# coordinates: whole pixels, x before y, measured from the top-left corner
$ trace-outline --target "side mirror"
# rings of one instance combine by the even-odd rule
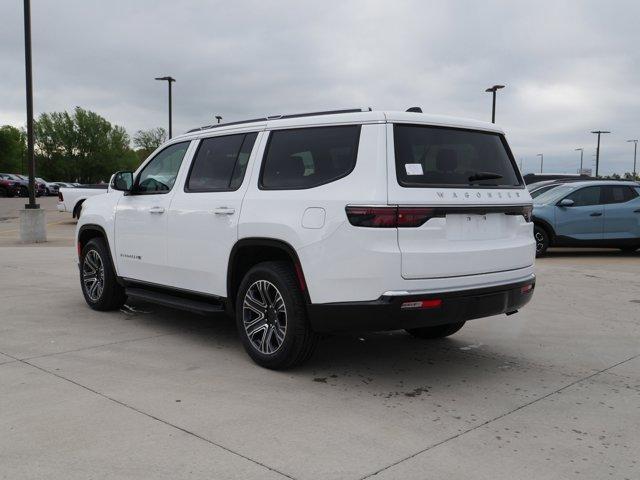
[[[130,192],[132,188],[133,184],[133,172],[129,171],[120,171],[115,173],[112,177],[110,187],[114,190],[126,192]]]
[[[563,207],[570,207],[574,205],[574,201],[571,199],[565,198],[559,202],[559,205]]]

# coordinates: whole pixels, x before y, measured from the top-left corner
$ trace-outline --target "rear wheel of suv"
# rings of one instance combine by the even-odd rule
[[[536,256],[541,256],[545,254],[549,246],[549,237],[546,231],[541,227],[536,225],[534,228],[534,238],[536,246]]]
[[[317,345],[318,335],[312,330],[307,317],[305,300],[292,265],[281,261],[271,261],[258,264],[247,273],[241,282],[236,301],[236,321],[239,334],[244,347],[251,358],[259,365],[271,369],[284,369],[298,365],[309,358]]]
[[[82,249],[80,260],[80,278],[83,295],[88,305],[93,309],[101,311],[115,310],[121,307],[125,302],[127,298],[123,287],[117,283],[115,271],[111,262],[110,254],[105,241],[101,238],[92,238]]]
[[[426,339],[435,339],[449,336],[457,332],[467,323],[463,321],[463,322],[441,325],[411,329],[406,330],[408,333],[416,337]]]

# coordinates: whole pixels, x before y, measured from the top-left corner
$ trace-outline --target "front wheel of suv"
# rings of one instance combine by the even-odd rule
[[[93,310],[105,311],[118,309],[124,304],[127,298],[123,287],[118,284],[108,248],[103,238],[92,238],[82,249],[80,259],[80,277],[82,292],[87,303]]]
[[[536,246],[536,257],[542,256],[545,254],[549,246],[549,237],[547,233],[543,228],[536,225],[534,228],[534,238]]]
[[[271,369],[287,369],[302,363],[310,357],[317,344],[318,336],[311,328],[307,315],[304,296],[300,288],[293,266],[286,262],[278,261],[272,261],[257,264],[246,274],[241,283],[236,300],[236,321],[239,334],[244,347],[248,354],[260,366]]]
[[[466,322],[462,322],[426,327],[411,329],[406,330],[408,333],[416,337],[424,339],[434,339],[447,337],[457,332],[464,326]]]

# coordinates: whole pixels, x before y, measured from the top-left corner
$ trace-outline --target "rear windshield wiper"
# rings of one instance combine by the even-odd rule
[[[477,172],[467,178],[469,182],[472,183],[483,180],[487,180],[498,179],[503,178],[503,176],[497,173],[491,172]]]

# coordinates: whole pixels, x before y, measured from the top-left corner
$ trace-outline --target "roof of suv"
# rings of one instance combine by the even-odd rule
[[[494,124],[477,120],[454,117],[411,112],[389,111],[364,111],[356,109],[350,110],[340,110],[293,115],[280,115],[263,118],[225,124],[207,126],[191,130],[184,134],[173,138],[182,139],[197,137],[207,133],[216,132],[255,129],[273,129],[312,126],[321,126],[360,123],[384,123],[388,122],[420,124],[489,131],[491,132],[504,133],[502,129]]]
[[[597,185],[624,185],[636,187],[640,185],[639,183],[631,180],[615,180],[596,179],[592,180],[578,181],[564,182],[560,182],[559,185],[565,184],[569,184],[573,186],[579,187]]]

